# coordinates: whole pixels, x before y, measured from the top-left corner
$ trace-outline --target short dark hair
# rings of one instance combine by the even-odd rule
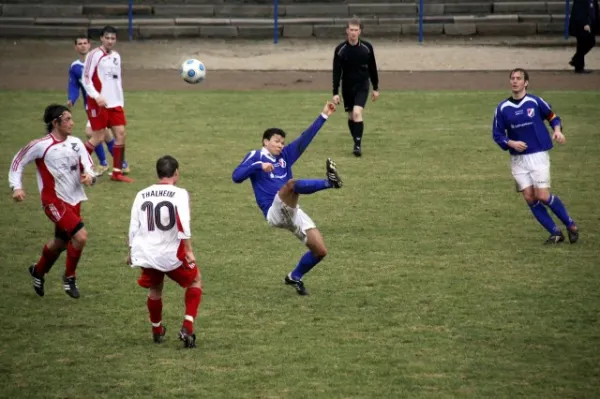
[[[82,40],[87,40],[89,43],[90,39],[88,36],[82,35],[80,36],[76,36],[74,39],[74,44],[77,44],[78,41],[84,39]]]
[[[514,73],[518,72],[522,73],[525,81],[529,81],[529,74],[525,69],[521,68],[514,68],[514,69],[510,71],[509,77],[512,77]]]
[[[168,178],[173,177],[175,173],[179,167],[178,161],[173,157],[169,155],[165,155],[157,160],[156,167],[157,174],[159,178]]]
[[[285,138],[286,134],[282,129],[278,128],[270,128],[266,130],[265,130],[263,134],[263,141],[266,140],[270,140],[274,135],[278,135],[284,138]]]
[[[114,27],[110,25],[107,25],[103,27],[100,33],[100,37],[105,36],[105,34],[113,34],[117,35],[117,29]]]
[[[347,28],[351,26],[351,25],[355,26],[359,26],[360,29],[362,29],[362,23],[359,17],[355,15],[347,21]]]
[[[64,112],[70,112],[66,106],[59,104],[51,104],[46,107],[44,113],[43,120],[46,125],[47,132],[51,132],[53,129],[52,123],[60,119]]]

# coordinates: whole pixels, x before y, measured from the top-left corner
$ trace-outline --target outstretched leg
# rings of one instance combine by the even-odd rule
[[[343,184],[342,180],[337,171],[336,163],[328,157],[326,164],[326,179],[291,179],[279,190],[278,194],[284,204],[292,208],[296,208],[300,194],[311,194],[325,189],[334,188],[341,188]]]

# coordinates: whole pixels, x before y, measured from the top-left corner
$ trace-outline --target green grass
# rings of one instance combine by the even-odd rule
[[[103,179],[91,189],[83,210],[90,238],[78,270],[82,298],[76,301],[63,294],[60,278],[64,256],[47,278],[45,298],[35,296],[25,267],[38,259],[43,243],[51,237],[52,227],[40,208],[32,164],[25,177],[28,200],[14,205],[6,188],[0,199],[2,229],[0,234],[0,397],[57,398],[314,398],[481,397],[591,398],[600,396],[600,246],[598,106],[600,94],[593,92],[540,92],[563,118],[568,143],[551,151],[553,187],[581,228],[582,238],[578,245],[541,246],[546,235],[514,189],[507,157],[491,139],[490,126],[495,106],[506,92],[385,92],[379,103],[367,106],[363,159],[354,159],[344,113],[332,117],[294,168],[296,177],[323,177],[326,156],[336,159],[346,187],[302,197],[301,204],[324,234],[330,255],[304,279],[312,295],[300,298],[281,281],[305,250],[290,232],[269,228],[256,207],[250,184],[233,185],[230,174],[248,150],[259,147],[262,130],[279,124],[294,138],[317,116],[328,93],[243,92],[165,93],[136,92],[127,95],[128,153],[135,184],[114,184]],[[154,161],[166,152],[179,158],[183,185],[191,194],[195,249],[206,287],[197,322],[199,348],[186,352],[175,338],[183,315],[183,290],[170,281],[165,286],[164,322],[169,329],[167,343],[158,347],[151,342],[144,290],[136,285],[137,272],[124,265],[129,212],[136,191],[154,182]],[[14,153],[29,140],[43,134],[42,111],[49,102],[64,100],[64,93],[1,92],[0,165],[5,174]],[[78,104],[75,114],[81,132],[84,113]]]

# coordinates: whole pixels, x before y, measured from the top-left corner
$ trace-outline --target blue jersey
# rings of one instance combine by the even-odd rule
[[[508,150],[512,155],[525,154],[530,154],[550,150],[553,146],[552,140],[544,121],[547,121],[553,128],[561,125],[561,121],[558,115],[553,112],[550,105],[541,98],[535,95],[527,94],[523,99],[517,100],[510,98],[501,102],[498,106],[495,113],[493,125],[493,138],[498,145],[504,150]],[[519,141],[524,141],[527,145],[527,149],[521,153],[507,146],[508,140]]]
[[[264,148],[257,150],[250,151],[232,173],[232,180],[236,183],[241,183],[247,179],[250,178],[254,192],[255,198],[258,205],[265,217],[274,200],[275,196],[282,186],[288,181],[293,178],[292,170],[292,166],[299,158],[316,135],[327,119],[322,113],[299,137],[284,147],[280,155],[275,157]],[[274,168],[272,172],[268,173],[262,170],[262,163],[269,163],[273,164]]]
[[[87,94],[82,83],[82,78],[84,66],[83,62],[79,60],[75,60],[71,65],[69,69],[68,97],[68,100],[74,105],[79,97],[79,93],[81,92],[85,109],[87,109]]]

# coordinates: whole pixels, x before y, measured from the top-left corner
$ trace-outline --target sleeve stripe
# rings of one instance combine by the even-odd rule
[[[35,140],[29,143],[27,146],[20,150],[15,159],[13,162],[11,169],[13,172],[17,171],[17,170],[22,159],[27,153],[30,149],[38,143],[51,137],[47,136],[45,136],[45,137],[38,139]]]

